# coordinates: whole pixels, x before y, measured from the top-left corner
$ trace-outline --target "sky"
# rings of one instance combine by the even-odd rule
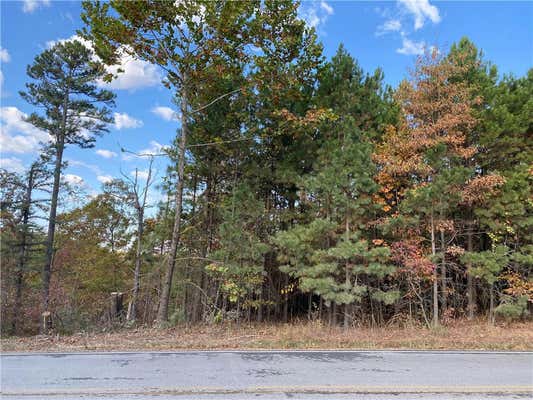
[[[366,72],[371,72],[379,67],[384,71],[386,82],[394,87],[404,78],[425,46],[436,46],[445,50],[464,36],[468,36],[485,53],[485,59],[497,64],[500,74],[523,76],[533,65],[533,2],[481,2],[410,0],[401,0],[384,2],[342,1],[303,1],[298,14],[310,25],[315,27],[327,58],[332,57],[341,42]],[[173,140],[178,123],[172,110],[171,93],[160,84],[163,75],[157,68],[142,61],[130,59],[124,66],[125,73],[107,86],[117,94],[116,107],[113,111],[115,122],[110,128],[110,132],[97,140],[93,149],[66,148],[65,155],[69,167],[63,172],[65,180],[80,187],[89,195],[99,193],[102,183],[111,179],[134,174],[136,167],[142,173],[148,165],[146,158],[140,158],[121,152],[121,148],[138,153],[158,152]],[[47,136],[24,121],[24,116],[34,111],[18,94],[27,81],[26,66],[32,62],[35,56],[57,41],[71,38],[82,25],[80,17],[81,5],[75,1],[32,0],[10,1],[0,0],[1,25],[0,32],[0,167],[22,173],[38,155],[40,142]],[[164,174],[165,160],[159,156],[155,161],[156,183]],[[155,188],[152,192],[152,202],[157,199]]]

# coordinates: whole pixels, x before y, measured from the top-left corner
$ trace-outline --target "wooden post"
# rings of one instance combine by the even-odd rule
[[[110,316],[112,321],[119,319],[122,313],[123,309],[123,293],[121,292],[112,292],[111,295]]]
[[[46,311],[42,313],[42,326],[41,326],[43,335],[44,334],[49,334],[52,328],[52,317],[51,313],[52,312]]]

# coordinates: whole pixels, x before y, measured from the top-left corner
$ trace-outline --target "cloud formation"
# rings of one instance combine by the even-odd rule
[[[151,111],[156,115],[167,121],[171,121],[173,120],[177,121],[179,119],[179,115],[174,110],[169,107],[163,106],[157,106],[151,109]]]
[[[67,183],[68,184],[73,185],[80,186],[84,185],[84,181],[83,178],[77,175],[73,174],[64,174],[62,177],[63,181]]]
[[[108,67],[108,71],[118,76],[109,83],[102,83],[102,85],[112,89],[123,90],[133,90],[148,87],[156,86],[161,82],[162,78],[157,67],[156,66],[141,60],[132,58],[131,56],[123,56],[121,59],[121,66],[116,66]],[[118,72],[118,68],[124,71],[122,72]]]
[[[0,168],[4,169],[8,171],[19,173],[22,173],[25,169],[24,164],[23,166],[22,160],[19,159],[14,157],[10,157],[8,158],[0,158]]]
[[[11,58],[9,53],[6,49],[1,46],[0,47],[0,60],[3,64],[4,63],[10,62]]]
[[[16,154],[32,153],[39,150],[41,143],[46,143],[50,142],[51,138],[46,132],[38,129],[26,121],[27,115],[15,107],[10,106],[0,108],[0,146],[3,153],[18,153]]]
[[[309,27],[315,28],[317,30],[323,26],[327,21],[330,16],[334,14],[334,10],[332,6],[324,0],[317,1],[303,2],[299,11],[301,19],[303,19]]]
[[[408,13],[410,13],[414,18],[414,29],[417,30],[423,27],[427,19],[431,20],[435,24],[439,23],[441,19],[438,8],[435,6],[430,4],[428,0],[398,0],[398,3],[402,5]]]
[[[145,180],[145,182],[148,178],[149,172],[148,170],[134,170],[130,172],[131,176],[133,177],[137,176],[138,179]],[[154,171],[152,171],[152,178],[154,174]]]
[[[142,88],[151,87],[160,84],[162,77],[157,66],[151,64],[145,61],[137,59],[128,54],[123,48],[120,59],[120,65],[108,66],[106,70],[116,76],[111,82],[98,81],[99,86],[117,90],[134,90]],[[77,35],[74,35],[67,39],[59,39],[55,41],[48,41],[46,44],[48,48],[52,47],[55,43],[77,40],[90,49],[93,49],[92,43],[84,39]],[[96,60],[98,58],[94,56]]]
[[[24,0],[22,9],[24,13],[31,13],[34,11],[38,8],[48,6],[50,5],[50,0]]]
[[[113,181],[114,178],[110,175],[98,175],[97,178],[97,180],[103,184],[109,183],[109,182]]]
[[[109,159],[117,156],[117,153],[114,152],[109,150],[101,149],[99,149],[95,151],[96,154],[104,158]]]
[[[128,153],[124,153],[121,158],[126,161],[134,160],[139,157],[147,157],[161,155],[169,146],[158,143],[157,141],[151,140],[148,147],[144,149],[139,150],[134,154]]]
[[[406,37],[402,37],[402,47],[397,49],[396,52],[400,54],[409,55],[421,55],[425,52],[424,51],[426,45],[424,41],[417,42],[413,41]]]
[[[403,45],[395,50],[398,54],[409,55],[419,55],[423,54],[426,47],[425,41],[421,40],[414,40],[409,37],[413,30],[407,27],[411,24],[407,20],[414,20],[414,31],[416,31],[423,27],[428,20],[435,24],[439,23],[441,19],[439,11],[437,7],[429,3],[429,0],[397,0],[396,5],[396,9],[386,8],[382,9],[378,8],[376,10],[381,16],[386,19],[384,23],[378,26],[376,32],[376,36],[381,36],[387,34],[393,34],[400,37]]]
[[[114,125],[116,129],[121,130],[121,129],[134,128],[142,127],[143,126],[143,122],[130,116],[126,113],[119,113],[115,112],[114,115]]]

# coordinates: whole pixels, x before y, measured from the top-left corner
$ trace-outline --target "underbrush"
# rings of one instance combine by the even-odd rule
[[[141,327],[96,333],[79,333],[67,336],[62,336],[58,334],[46,336],[14,337],[2,339],[2,351],[85,351],[120,350],[185,350],[200,349],[204,350],[243,349],[442,349],[487,350],[533,350],[533,322],[499,323],[495,325],[489,325],[486,320],[467,321],[463,320],[455,320],[445,326],[429,329],[419,325],[345,328],[328,326],[320,321],[303,321],[284,324],[240,324],[197,325],[191,326],[179,325],[175,327],[162,329]]]

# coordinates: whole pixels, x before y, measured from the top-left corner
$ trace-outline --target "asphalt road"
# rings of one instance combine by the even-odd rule
[[[60,354],[2,354],[1,359],[1,391],[3,399],[71,399],[82,398],[135,399],[151,398],[164,399],[286,399],[390,399],[392,394],[397,399],[430,399],[533,398],[533,352],[453,352],[401,351],[248,351],[195,352],[84,353]]]

